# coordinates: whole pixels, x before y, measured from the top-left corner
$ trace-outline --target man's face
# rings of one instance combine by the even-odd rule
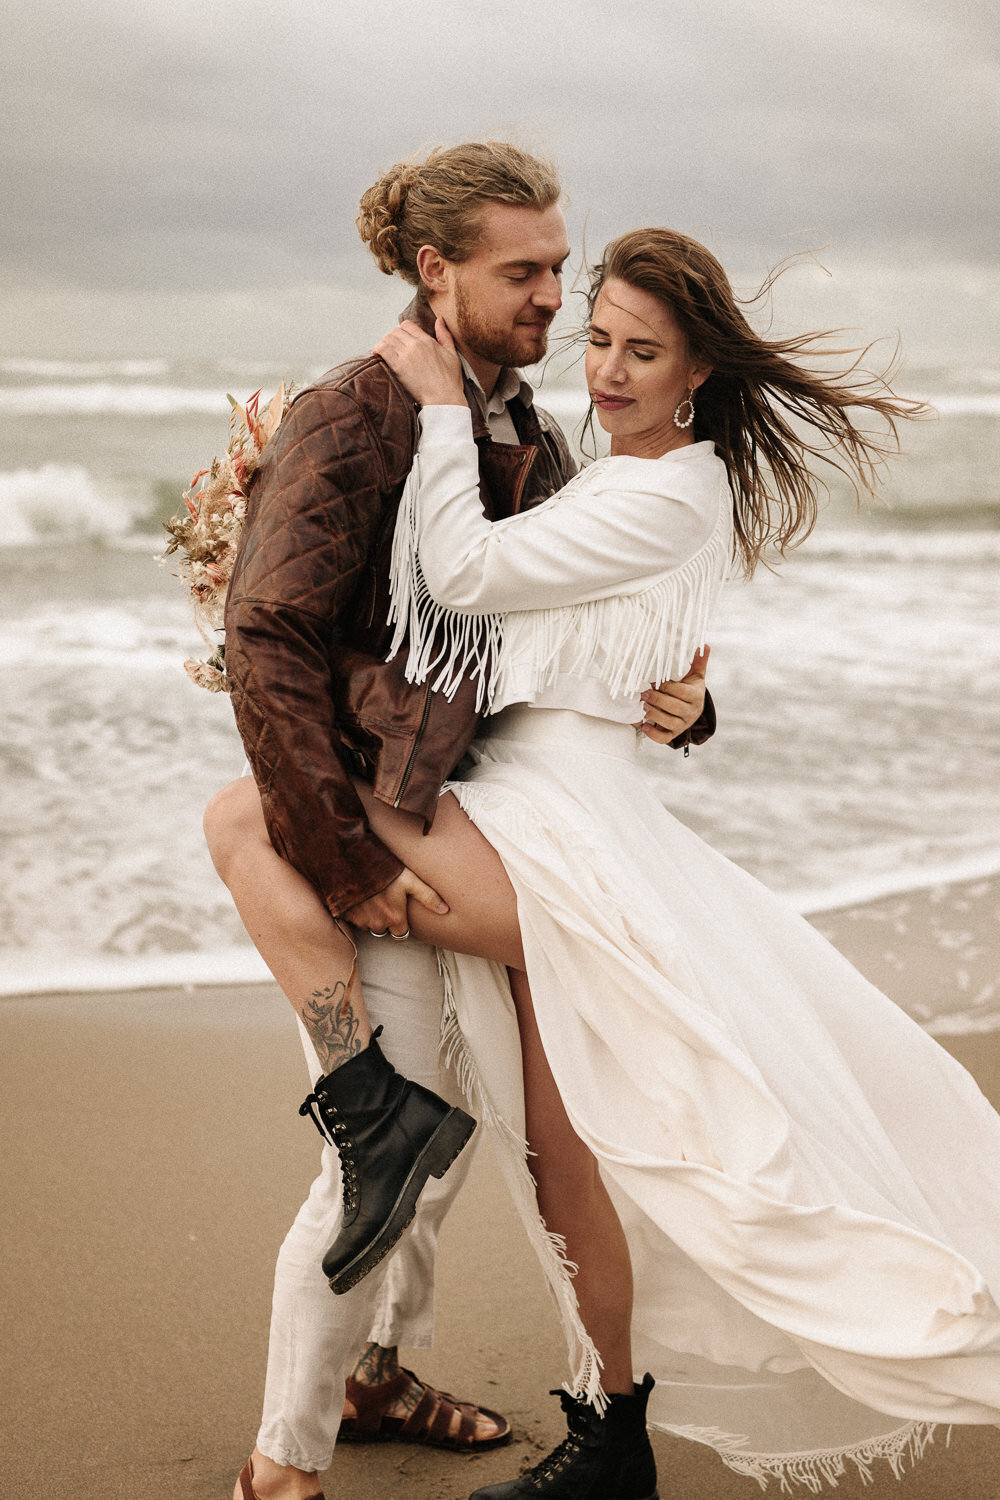
[[[432,299],[435,311],[443,315],[461,348],[496,366],[533,364],[546,354],[548,327],[561,304],[561,274],[569,249],[564,219],[557,205],[541,211],[527,206],[490,203],[482,213],[482,240],[466,261],[448,264],[448,289]]]

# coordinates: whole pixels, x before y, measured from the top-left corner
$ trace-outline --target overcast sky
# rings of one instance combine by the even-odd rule
[[[928,340],[985,341],[1000,329],[997,289],[998,28],[993,0],[793,0],[621,0],[614,5],[585,0],[297,0],[17,0],[4,0],[3,204],[0,244],[8,338],[44,344],[46,321],[69,315],[96,324],[114,307],[129,309],[135,339],[160,333],[167,313],[227,308],[230,318],[265,304],[260,337],[279,337],[282,318],[300,319],[317,287],[356,287],[360,306],[388,291],[352,227],[359,195],[381,168],[425,145],[507,135],[554,158],[563,172],[573,246],[596,253],[610,235],[642,222],[670,224],[707,240],[735,273],[751,276],[788,251],[821,245],[847,306],[909,330],[923,309]]]

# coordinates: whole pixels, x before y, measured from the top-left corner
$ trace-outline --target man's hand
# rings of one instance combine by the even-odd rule
[[[390,935],[400,940],[409,936],[410,928],[407,913],[407,899],[412,898],[435,914],[446,915],[450,909],[439,895],[408,869],[404,869],[384,890],[340,914],[344,920],[361,929],[367,928],[374,936]]]
[[[711,648],[705,645],[695,656],[688,672],[682,680],[661,683],[658,688],[651,688],[641,695],[645,710],[644,720],[637,726],[644,735],[654,743],[666,745],[696,722],[703,710],[705,699],[705,677]]]
[[[386,362],[412,397],[422,405],[465,405],[461,362],[453,339],[443,319],[438,317],[435,324],[435,338],[431,338],[414,322],[406,320],[384,336],[372,351]]]

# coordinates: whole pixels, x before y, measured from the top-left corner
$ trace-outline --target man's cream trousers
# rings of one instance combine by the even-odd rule
[[[323,1149],[321,1169],[280,1250],[276,1266],[263,1416],[257,1442],[260,1451],[279,1464],[323,1472],[330,1464],[343,1406],[346,1379],[367,1340],[386,1346],[430,1347],[433,1333],[435,1257],[439,1227],[468,1170],[474,1152],[469,1145],[441,1180],[431,1178],[422,1193],[415,1220],[392,1254],[362,1282],[345,1295],[334,1296],[321,1269],[321,1259],[339,1231],[342,1211],[339,1157],[329,1145]],[[359,970],[372,1025],[385,1027],[379,1045],[400,1073],[457,1102],[463,1102],[441,1065],[440,1042],[443,990],[434,950],[424,945],[359,935]],[[323,1070],[299,1022],[312,1082]]]

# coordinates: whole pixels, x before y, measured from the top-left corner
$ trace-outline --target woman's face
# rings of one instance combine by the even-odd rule
[[[585,365],[587,384],[602,427],[612,436],[611,453],[653,458],[693,441],[691,428],[679,429],[673,416],[680,403],[707,378],[711,368],[696,362],[671,310],[654,295],[615,279],[608,279],[598,295],[590,328]],[[689,414],[685,405],[681,419]]]

